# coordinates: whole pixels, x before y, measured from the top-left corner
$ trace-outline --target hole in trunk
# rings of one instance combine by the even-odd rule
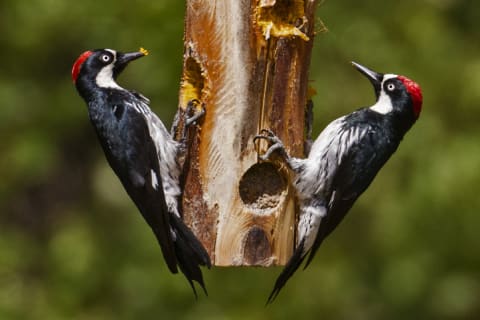
[[[181,85],[181,90],[182,94],[181,99],[181,103],[182,107],[186,107],[189,101],[196,99],[197,100],[202,101],[202,97],[205,83],[205,77],[204,77],[200,63],[192,57],[186,58],[184,73]]]
[[[240,197],[245,205],[259,213],[266,213],[265,210],[269,211],[276,208],[285,197],[287,189],[287,179],[282,174],[276,166],[268,162],[258,163],[247,170],[240,181],[239,188]]]
[[[271,255],[271,247],[268,238],[265,233],[263,229],[255,225],[248,233],[245,240],[244,255],[246,262],[250,265],[261,265],[264,260],[268,259]]]

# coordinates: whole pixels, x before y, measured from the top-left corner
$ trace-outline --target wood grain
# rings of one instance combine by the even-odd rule
[[[183,73],[179,96],[179,112],[183,113],[190,99],[197,99],[205,105],[206,115],[190,133],[189,153],[185,165],[185,186],[182,205],[185,220],[208,250],[215,266],[265,265],[284,265],[292,253],[295,238],[296,202],[289,172],[281,161],[259,163],[257,152],[264,152],[267,146],[263,141],[257,148],[253,143],[253,137],[263,128],[270,128],[281,138],[292,155],[303,156],[305,121],[305,107],[307,103],[308,71],[314,35],[314,13],[317,1],[309,0],[187,0],[185,22]]]

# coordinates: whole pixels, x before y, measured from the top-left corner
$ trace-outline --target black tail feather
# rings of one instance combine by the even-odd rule
[[[197,281],[201,286],[206,294],[207,294],[204,283],[202,274],[200,269],[198,265],[195,261],[192,261],[191,254],[191,250],[186,243],[182,240],[176,240],[175,243],[175,249],[176,251],[178,264],[180,269],[187,279],[194,293],[196,300],[198,297],[193,281]]]
[[[306,255],[303,251],[304,251],[304,238],[295,250],[292,256],[289,260],[281,273],[277,279],[274,288],[270,294],[267,301],[267,305],[273,302],[278,295],[280,291],[285,285],[286,283],[299,267],[302,263]]]
[[[179,267],[189,282],[193,290],[196,298],[197,295],[193,282],[194,281],[198,282],[207,296],[208,294],[204,282],[200,266],[205,266],[210,269],[211,265],[210,257],[201,243],[187,226],[183,222],[180,218],[173,214],[172,213],[171,224],[177,238],[174,241],[176,255]]]

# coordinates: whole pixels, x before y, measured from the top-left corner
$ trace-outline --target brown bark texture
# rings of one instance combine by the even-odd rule
[[[305,126],[305,111],[308,98],[308,71],[314,35],[315,0],[186,0],[183,71],[179,97],[179,113],[184,113],[189,101],[197,99],[207,112],[196,126],[189,129],[189,149],[185,160],[183,206],[184,219],[207,249],[215,266],[261,266],[284,265],[292,253],[295,239],[296,215],[296,202],[291,173],[280,159],[263,163],[258,158],[258,152],[263,153],[268,146],[264,140],[254,145],[253,138],[263,128],[269,128],[280,137],[291,155],[302,157],[304,152]],[[180,123],[179,132],[184,124]]]

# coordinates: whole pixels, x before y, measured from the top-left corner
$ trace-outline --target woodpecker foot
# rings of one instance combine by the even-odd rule
[[[185,143],[187,139],[187,136],[188,128],[192,126],[192,125],[196,125],[198,120],[203,117],[206,112],[205,105],[203,102],[201,105],[201,109],[200,111],[196,111],[197,107],[200,103],[201,102],[197,99],[193,99],[188,102],[184,115],[184,124],[182,132],[182,137],[181,141]]]
[[[264,161],[265,161],[269,160],[273,152],[274,152],[278,151],[284,158],[288,163],[289,158],[290,158],[286,151],[283,143],[271,130],[267,129],[261,129],[260,134],[255,136],[253,141],[255,144],[258,139],[264,139],[268,141],[271,145],[267,151],[263,155],[259,155],[259,158]]]
[[[191,114],[196,111],[196,106],[200,104],[200,101],[197,99],[193,99],[188,102],[185,114],[186,116],[185,122],[185,126],[188,127],[192,125],[195,125],[199,119],[203,117],[206,111],[204,102],[201,105],[201,110],[194,114],[190,116],[190,114]]]

